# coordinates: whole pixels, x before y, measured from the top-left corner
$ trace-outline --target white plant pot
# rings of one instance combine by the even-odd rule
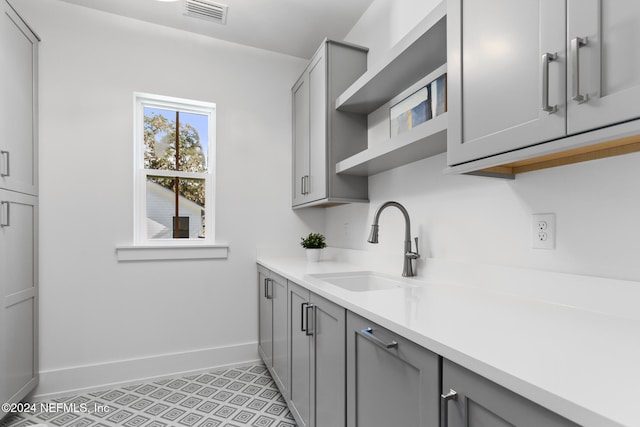
[[[309,262],[319,262],[321,257],[322,249],[316,248],[309,248],[305,250],[308,263]]]

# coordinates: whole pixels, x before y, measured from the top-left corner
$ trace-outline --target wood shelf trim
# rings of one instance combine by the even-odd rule
[[[577,163],[620,155],[636,152],[640,152],[640,135],[635,135],[584,147],[577,148],[558,153],[555,153],[493,167],[482,169],[483,172],[492,173],[513,175],[521,173]]]

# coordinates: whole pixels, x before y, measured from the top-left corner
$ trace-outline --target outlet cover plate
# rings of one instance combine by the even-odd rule
[[[555,213],[545,213],[543,214],[532,214],[531,229],[531,243],[533,249],[555,249],[556,229]]]

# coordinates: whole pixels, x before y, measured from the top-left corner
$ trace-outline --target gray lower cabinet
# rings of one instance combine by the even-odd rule
[[[348,427],[387,427],[391,426],[424,427],[437,427],[439,423],[439,399],[440,395],[439,366],[439,356],[398,335],[391,332],[368,320],[349,312],[347,316],[347,389]]]
[[[346,414],[345,399],[345,309],[289,281],[288,285],[290,330],[290,395],[288,400],[289,406],[299,427],[341,427],[345,425]]]
[[[0,189],[0,370],[0,403],[18,403],[37,385],[39,373],[38,362],[38,197]],[[0,419],[8,412],[1,410]]]
[[[489,380],[446,359],[443,362],[443,389],[442,406],[443,427],[509,427],[513,426],[526,427],[577,427],[574,423],[523,397],[504,388]]]
[[[259,354],[284,396],[288,391],[288,348],[287,333],[288,329],[287,306],[287,280],[261,266],[258,267],[259,303]]]
[[[271,298],[269,296],[269,279],[270,271],[258,264],[258,279],[259,301],[258,309],[259,311],[259,327],[258,350],[261,358],[267,367],[272,367],[273,349],[273,306]]]

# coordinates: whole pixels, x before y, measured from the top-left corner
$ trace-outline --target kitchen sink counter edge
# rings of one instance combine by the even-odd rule
[[[375,263],[354,259],[307,262],[304,257],[270,254],[262,250],[257,256],[257,263],[299,285],[527,398],[581,425],[588,426],[638,426],[640,422],[635,406],[640,390],[640,316],[636,303],[640,300],[640,283],[628,281],[509,267],[469,264],[429,259],[413,286],[387,290],[352,292],[327,283],[310,275],[377,270]]]

